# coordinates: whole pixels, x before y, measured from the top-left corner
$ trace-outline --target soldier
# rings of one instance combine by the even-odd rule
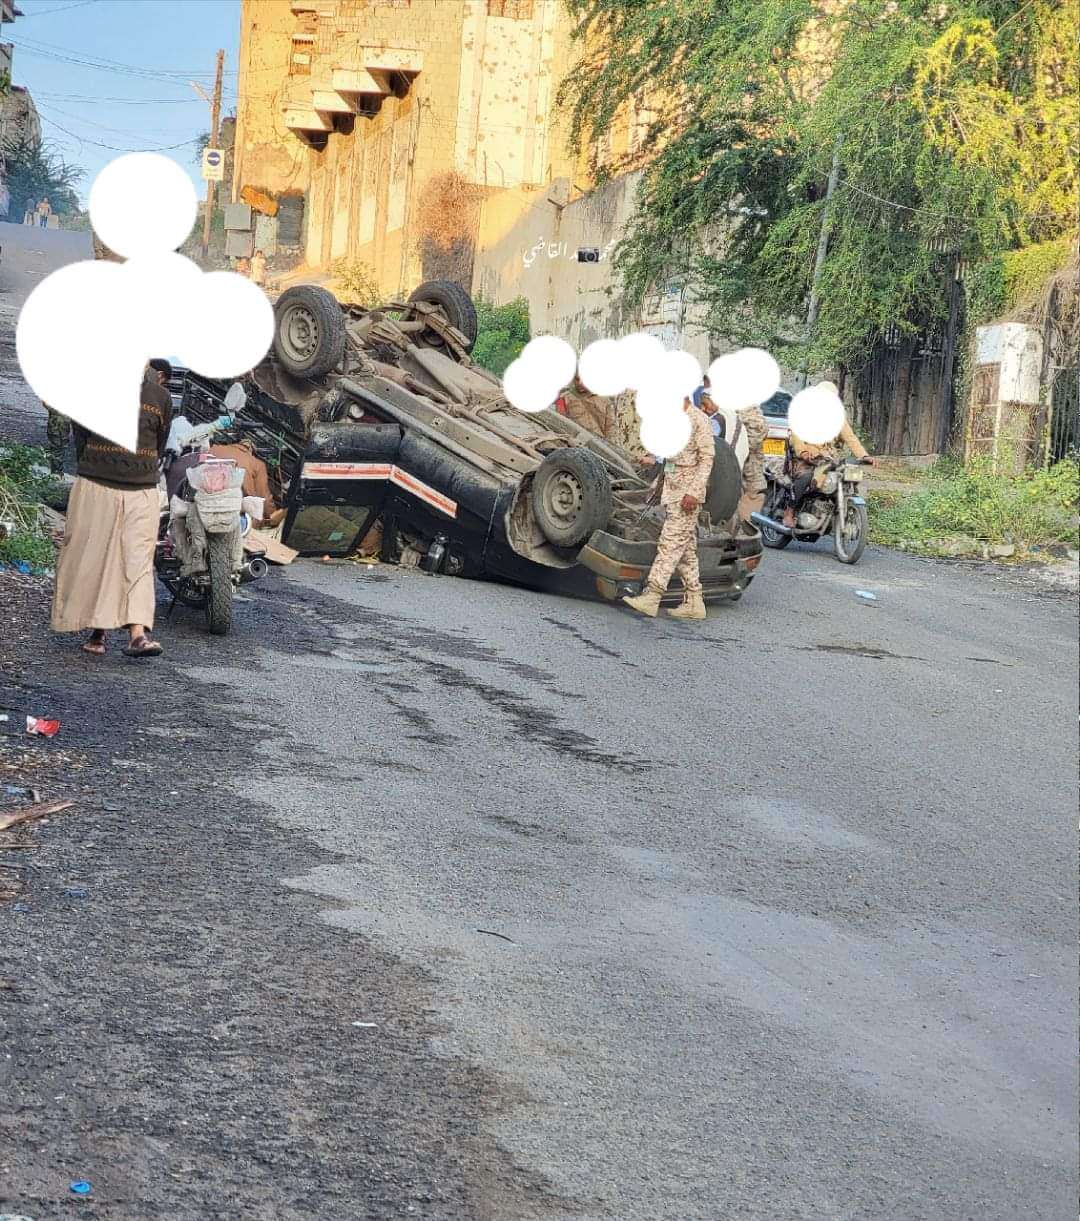
[[[684,586],[683,604],[667,612],[673,617],[683,619],[704,619],[706,615],[697,557],[697,528],[699,513],[705,498],[715,455],[715,443],[708,418],[687,399],[683,403],[691,423],[691,437],[684,449],[664,463],[663,485],[661,503],[666,512],[655,559],[649,573],[645,590],[638,597],[624,597],[623,601],[633,609],[650,617],[655,617],[673,573],[677,572]]]
[[[798,506],[814,481],[819,466],[837,459],[843,451],[844,446],[850,449],[856,460],[868,465],[875,465],[875,460],[867,453],[845,416],[842,431],[833,443],[825,445],[814,445],[804,441],[791,431],[788,442],[791,456],[791,483],[790,499],[783,516],[783,524],[789,528],[795,525]],[[822,387],[838,395],[837,386],[831,382],[822,382]]]
[[[52,474],[59,476],[63,474],[66,448],[71,428],[70,419],[43,403],[48,416],[47,427],[47,443],[49,466]]]
[[[610,443],[616,440],[615,435],[617,422],[615,405],[611,399],[591,393],[576,375],[571,389],[564,392],[557,401],[555,409],[577,424]]]
[[[764,471],[764,441],[768,434],[768,426],[759,405],[753,405],[737,412],[738,423],[745,430],[749,445],[749,451],[742,468],[742,493],[737,509],[739,521],[749,522],[751,513],[762,509],[766,490],[766,483]]]

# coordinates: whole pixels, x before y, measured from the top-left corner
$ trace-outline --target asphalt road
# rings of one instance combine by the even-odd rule
[[[269,724],[238,787],[337,859],[280,880],[324,905],[321,919],[433,974],[445,1055],[481,1065],[518,1099],[487,1129],[518,1165],[537,1171],[573,1204],[548,1215],[569,1218],[1066,1218],[1076,1199],[1075,604],[993,576],[871,550],[853,571],[819,548],[768,554],[761,576],[740,606],[718,608],[702,626],[643,621],[612,608],[414,573],[307,564],[291,570],[281,595],[316,634],[315,648],[273,647],[255,667],[218,665],[211,639],[193,680],[227,685]],[[255,612],[240,615],[237,632],[258,633]]]

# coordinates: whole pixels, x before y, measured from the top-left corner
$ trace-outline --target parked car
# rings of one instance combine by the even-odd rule
[[[423,284],[408,300],[369,310],[343,306],[326,290],[308,284],[290,288],[276,301],[274,351],[245,382],[249,402],[235,428],[250,438],[276,484],[275,498],[286,510],[281,541],[303,554],[344,556],[352,553],[378,519],[382,524],[382,558],[391,562],[408,556],[429,572],[500,579],[534,588],[613,599],[640,591],[655,554],[662,518],[640,469],[629,456],[552,410],[526,415],[507,403],[497,378],[474,364],[468,354],[476,337],[476,312],[467,294],[454,283]],[[727,443],[718,440],[714,469],[699,524],[699,559],[706,598],[737,600],[748,587],[762,554],[760,533],[734,520],[741,485],[737,460]],[[218,416],[227,385],[187,373],[180,408],[194,423]],[[668,600],[682,597],[676,582]]]
[[[763,445],[765,458],[784,458],[786,445],[791,430],[788,421],[788,412],[792,398],[791,394],[783,390],[779,390],[761,406],[762,412],[769,427],[768,433]]]

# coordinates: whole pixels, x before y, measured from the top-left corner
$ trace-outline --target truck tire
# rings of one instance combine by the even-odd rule
[[[531,498],[534,517],[545,538],[555,546],[569,548],[580,546],[597,530],[607,525],[613,509],[613,496],[609,477],[601,461],[587,449],[578,447],[556,449],[544,458],[533,479]]]
[[[719,525],[727,522],[734,516],[741,496],[742,476],[738,459],[732,447],[724,439],[716,438],[715,443],[715,458],[706,491],[704,506],[714,524]]]
[[[294,376],[313,379],[322,377],[339,366],[344,356],[346,340],[345,318],[335,297],[325,289],[314,285],[299,285],[287,289],[278,299],[274,307],[275,321],[273,348],[278,361],[286,371]]]
[[[233,598],[232,569],[232,536],[228,534],[208,534],[207,539],[209,582],[209,589],[206,601],[206,615],[210,633],[216,635],[226,635],[231,627]]]
[[[455,282],[439,280],[424,282],[408,298],[409,302],[424,302],[439,306],[450,324],[466,337],[466,350],[471,352],[477,338],[478,326],[476,308],[468,292]]]

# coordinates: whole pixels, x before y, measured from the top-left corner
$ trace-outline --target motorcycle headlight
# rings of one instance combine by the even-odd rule
[[[830,471],[825,476],[823,481],[821,490],[828,495],[835,494],[838,484],[838,479],[835,471]]]

